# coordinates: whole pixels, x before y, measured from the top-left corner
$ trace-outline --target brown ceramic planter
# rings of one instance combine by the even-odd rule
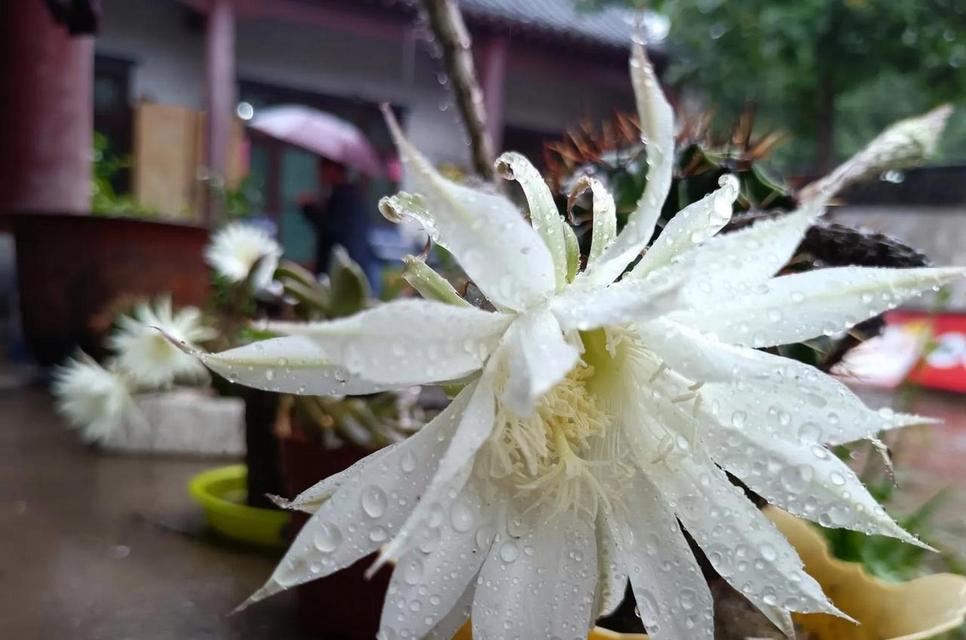
[[[208,230],[195,226],[122,218],[56,213],[12,213],[4,216],[4,224],[15,236],[21,314],[24,336],[32,354],[41,365],[56,364],[78,347],[98,354],[104,325],[97,317],[108,312],[111,302],[127,296],[136,297],[170,293],[176,305],[202,305],[208,297],[209,279],[203,256],[203,249],[208,239]]]
[[[371,640],[377,633],[384,599],[391,573],[387,566],[370,579],[365,579],[364,572],[376,558],[373,554],[330,576],[297,587],[298,618],[302,628],[321,640]],[[326,477],[342,471],[370,453],[368,449],[346,446],[336,449],[326,449],[321,443],[311,441],[297,428],[280,437],[280,452],[283,481],[287,496],[293,497]],[[293,521],[293,537],[308,519],[309,515],[295,511]]]

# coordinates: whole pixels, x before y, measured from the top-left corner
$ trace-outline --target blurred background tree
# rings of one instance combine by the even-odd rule
[[[589,11],[611,3],[650,9],[669,17],[670,31],[665,46],[670,57],[665,82],[690,94],[695,91],[707,105],[718,110],[717,126],[729,127],[749,99],[757,105],[759,122],[764,128],[784,129],[793,139],[775,154],[773,162],[784,173],[824,173],[893,120],[924,111],[942,102],[966,102],[966,4],[959,0],[741,0],[575,0]],[[966,159],[966,118],[953,116],[936,163]]]

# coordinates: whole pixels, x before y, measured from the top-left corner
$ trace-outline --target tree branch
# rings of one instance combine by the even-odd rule
[[[422,0],[435,38],[442,49],[443,61],[470,141],[474,170],[487,180],[493,181],[495,177],[493,164],[495,159],[492,142],[487,131],[483,94],[476,75],[471,46],[471,39],[464,23],[456,0]]]

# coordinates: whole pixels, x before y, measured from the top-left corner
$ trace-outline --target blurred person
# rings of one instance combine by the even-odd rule
[[[370,222],[365,197],[359,185],[349,178],[347,166],[321,157],[319,164],[319,180],[320,194],[325,193],[326,197],[315,200],[311,196],[299,198],[302,213],[316,230],[316,252],[315,269],[317,274],[327,273],[334,246],[341,245],[346,249],[352,259],[361,265],[374,288],[378,286],[376,263],[369,241]]]

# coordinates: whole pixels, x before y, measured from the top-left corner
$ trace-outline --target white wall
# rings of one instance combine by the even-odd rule
[[[447,87],[439,85],[437,61],[429,57],[422,43],[367,39],[355,35],[281,22],[239,22],[236,37],[237,74],[239,78],[334,95],[397,103],[409,109],[407,128],[415,143],[434,160],[468,164],[468,150],[455,108],[440,109],[441,105],[451,104]],[[97,52],[136,61],[132,98],[202,108],[203,102],[204,35],[201,21],[189,19],[190,13],[174,0],[104,0],[104,17]],[[609,117],[615,108],[632,109],[629,88],[578,83],[562,73],[554,75],[513,64],[512,44],[507,76],[505,114],[506,123],[553,131],[587,118],[601,119]]]

